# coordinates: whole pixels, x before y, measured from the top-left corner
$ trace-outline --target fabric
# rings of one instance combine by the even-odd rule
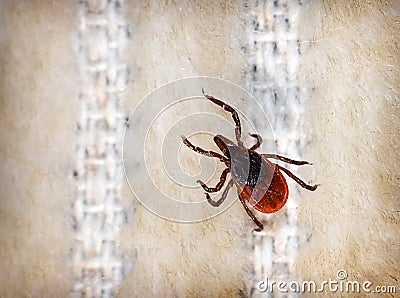
[[[114,297],[116,287],[124,277],[125,268],[116,246],[116,241],[120,228],[126,217],[121,206],[120,187],[123,176],[123,168],[121,158],[121,148],[126,116],[122,110],[118,93],[124,89],[127,83],[128,75],[126,66],[121,60],[120,54],[128,35],[128,29],[119,10],[121,1],[103,1],[87,0],[79,3],[80,25],[77,50],[81,66],[81,70],[86,78],[83,82],[79,100],[82,106],[79,124],[77,123],[79,143],[77,150],[77,168],[74,173],[78,184],[78,191],[74,206],[75,214],[76,241],[73,259],[73,270],[75,278],[74,291],[77,296],[84,297]]]
[[[121,202],[120,187],[123,176],[123,169],[120,152],[126,116],[118,94],[125,89],[128,78],[127,67],[120,56],[128,37],[128,28],[122,13],[122,1],[79,0],[80,24],[77,48],[82,70],[86,76],[79,99],[82,107],[78,129],[79,145],[77,149],[77,168],[74,174],[78,184],[78,191],[74,206],[75,210],[76,243],[73,259],[73,270],[75,277],[74,291],[77,296],[88,297],[96,296],[112,297],[132,264],[123,262],[115,242],[126,217]],[[296,21],[302,5],[300,1],[255,1],[249,4],[249,13],[247,21],[248,41],[246,50],[250,67],[247,79],[251,92],[262,104],[265,110],[272,111],[270,120],[275,133],[277,153],[284,154],[296,159],[300,152],[302,139],[298,129],[301,119],[302,108],[306,98],[306,90],[302,90],[298,84],[297,71],[301,54],[296,29]],[[292,193],[285,209],[277,216],[273,215],[262,233],[250,234],[249,246],[253,248],[253,276],[251,296],[256,297],[263,294],[254,285],[268,277],[273,280],[288,280],[294,276],[293,263],[302,239],[298,236],[295,194]]]
[[[306,101],[307,92],[299,86],[297,72],[301,56],[300,45],[296,28],[296,24],[302,5],[301,1],[254,1],[249,4],[249,14],[247,22],[248,41],[246,50],[248,54],[249,70],[247,77],[250,91],[260,102],[268,113],[275,137],[276,153],[295,159],[299,156],[302,145],[302,138],[300,133],[302,109]],[[292,191],[286,207],[279,214],[267,215],[264,219],[267,223],[262,233],[254,233],[249,240],[253,249],[253,279],[251,293],[251,297],[259,297],[267,294],[260,292],[256,285],[267,278],[271,281],[286,281],[295,280],[295,274],[293,263],[297,253],[299,245],[304,240],[304,236],[298,236],[296,204],[295,198],[297,194]],[[288,179],[288,184],[293,183]]]

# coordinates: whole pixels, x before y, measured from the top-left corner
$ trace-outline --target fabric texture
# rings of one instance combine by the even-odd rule
[[[249,4],[249,15],[247,21],[248,42],[246,50],[248,54],[249,70],[247,77],[248,88],[255,98],[258,99],[268,113],[275,137],[276,153],[296,159],[300,155],[302,146],[302,137],[300,131],[302,110],[306,100],[307,90],[302,89],[298,81],[297,73],[301,56],[300,43],[296,29],[296,23],[302,7],[301,1],[272,1],[267,0],[263,1],[254,1]],[[258,282],[263,281],[267,278],[271,281],[285,281],[296,280],[293,264],[300,244],[306,237],[298,235],[296,203],[296,194],[291,187],[290,197],[284,209],[277,214],[265,216],[266,225],[262,233],[254,233],[249,240],[250,244],[253,249],[253,277],[251,293],[251,297],[264,297],[267,293],[262,293],[256,286]],[[290,179],[286,179],[289,185],[293,183]],[[268,293],[273,296],[277,293]],[[289,294],[295,296],[294,292]]]
[[[83,0],[78,2],[80,17],[77,51],[82,71],[85,77],[79,99],[82,108],[78,126],[77,168],[74,174],[78,184],[78,191],[74,206],[75,213],[76,243],[73,257],[74,287],[75,295],[83,297],[113,297],[118,286],[126,273],[130,271],[129,262],[124,262],[116,244],[121,225],[127,220],[121,203],[120,188],[123,177],[123,167],[121,157],[121,146],[126,116],[118,95],[126,86],[128,79],[128,70],[121,57],[121,52],[125,47],[129,34],[127,24],[123,17],[123,0]],[[299,156],[302,145],[298,128],[301,124],[301,111],[306,98],[306,91],[300,88],[297,77],[297,71],[301,54],[296,29],[296,22],[302,5],[300,1],[266,1],[251,1],[247,21],[248,41],[246,50],[250,67],[247,79],[251,92],[262,104],[265,110],[272,111],[271,123],[274,130],[277,152],[295,158]],[[250,236],[249,244],[253,249],[253,276],[251,296],[256,297],[263,294],[253,286],[267,277],[273,280],[288,280],[295,276],[293,263],[302,239],[298,236],[296,205],[293,192],[285,208],[280,212],[280,216],[269,221],[263,233],[255,233]]]
[[[80,120],[77,126],[79,144],[76,151],[77,155],[77,168],[74,174],[78,184],[78,191],[74,205],[75,215],[76,241],[73,259],[73,270],[75,279],[74,288],[74,295],[81,297],[110,297],[114,296],[116,288],[123,278],[126,267],[117,248],[116,241],[120,228],[126,217],[121,205],[120,187],[123,179],[123,168],[121,154],[121,148],[126,116],[121,107],[121,101],[117,94],[124,90],[127,83],[128,75],[127,68],[121,58],[121,52],[128,37],[128,28],[120,12],[121,1],[104,1],[88,0],[79,2],[80,24],[78,39],[77,54],[80,60],[81,70],[85,79],[82,83],[82,90],[80,94],[81,111]]]

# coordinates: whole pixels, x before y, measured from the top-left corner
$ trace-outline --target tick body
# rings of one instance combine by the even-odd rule
[[[197,181],[206,192],[207,201],[214,207],[220,206],[226,198],[229,190],[234,186],[236,187],[239,199],[248,214],[258,227],[254,231],[259,231],[263,230],[263,225],[255,216],[248,206],[246,202],[250,203],[255,209],[263,213],[274,213],[281,209],[286,203],[289,193],[287,184],[282,172],[292,178],[302,187],[312,191],[316,190],[318,185],[308,185],[288,170],[276,164],[272,163],[269,159],[276,159],[288,163],[296,165],[301,165],[310,164],[306,161],[298,161],[274,154],[260,154],[255,151],[261,146],[262,139],[259,135],[253,134],[249,135],[256,139],[256,143],[250,148],[244,147],[241,137],[241,126],[238,114],[233,108],[222,101],[211,96],[205,94],[203,89],[204,96],[213,103],[223,108],[231,114],[236,126],[235,131],[236,143],[221,135],[215,135],[214,141],[223,154],[208,151],[194,145],[186,138],[182,136],[183,143],[195,152],[218,159],[225,164],[226,168],[222,173],[219,181],[215,187],[210,187],[200,180]],[[229,173],[231,177],[224,190],[220,199],[216,201],[212,200],[209,193],[220,191],[226,182]]]

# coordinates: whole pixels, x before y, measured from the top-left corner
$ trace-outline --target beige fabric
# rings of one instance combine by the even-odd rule
[[[275,140],[264,140],[264,142],[275,142],[277,153],[297,159],[301,151],[303,137],[299,132],[301,126],[302,110],[307,98],[307,91],[299,86],[298,75],[299,60],[301,59],[300,43],[297,32],[297,21],[302,5],[300,1],[269,1],[255,1],[251,3],[247,20],[248,40],[247,49],[248,53],[249,71],[247,77],[251,93],[261,102],[269,117],[275,136]],[[264,220],[268,223],[263,232],[251,235],[250,242],[253,248],[253,269],[251,297],[260,297],[264,294],[257,287],[258,282],[262,281],[266,278],[276,281],[296,280],[294,262],[301,242],[305,241],[305,235],[298,232],[297,221],[296,196],[295,187],[290,187],[290,197],[284,209],[276,214],[264,216]],[[289,186],[293,183],[289,178],[288,180]],[[256,124],[257,119],[253,119]]]

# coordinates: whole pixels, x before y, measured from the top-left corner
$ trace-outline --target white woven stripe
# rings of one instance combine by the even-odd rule
[[[248,82],[251,92],[262,104],[265,110],[270,112],[272,119],[270,119],[275,134],[277,153],[286,155],[292,158],[298,158],[302,145],[299,130],[303,105],[306,98],[305,90],[300,89],[297,76],[300,54],[300,49],[296,27],[296,23],[301,7],[301,1],[282,0],[280,1],[266,0],[264,1],[253,1],[250,5],[250,14],[247,28],[249,33],[248,53],[248,60],[251,68],[248,74]],[[267,277],[272,281],[287,281],[296,280],[293,263],[297,253],[299,244],[302,240],[298,236],[296,207],[294,207],[296,194],[292,191],[286,207],[282,210],[283,214],[268,221],[263,233],[255,233],[250,240],[254,250],[253,282],[251,292],[252,297],[265,297],[296,296],[290,293],[280,294],[277,290],[273,293],[262,293],[254,286],[260,281]],[[292,183],[289,178],[287,183]]]
[[[120,186],[123,175],[121,155],[121,146],[125,122],[118,93],[125,88],[127,80],[127,69],[125,64],[121,62],[120,52],[126,42],[128,30],[120,12],[121,6],[121,1],[91,0],[79,1],[80,24],[78,42],[78,54],[83,72],[85,76],[80,95],[81,113],[78,126],[77,168],[74,174],[78,184],[78,193],[74,204],[76,229],[76,239],[73,259],[74,289],[74,295],[78,297],[113,297],[117,286],[123,278],[125,269],[120,255],[117,250],[116,239],[125,217],[120,203]]]

